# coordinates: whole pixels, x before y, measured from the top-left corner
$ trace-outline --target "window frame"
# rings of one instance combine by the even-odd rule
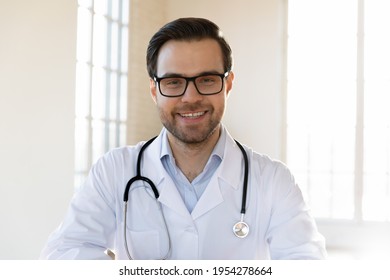
[[[77,57],[76,62],[78,70],[84,67],[84,75],[77,74],[76,85],[75,140],[75,186],[77,190],[85,180],[94,162],[106,152],[115,147],[126,145],[127,105],[128,48],[129,8],[129,0],[105,0],[104,8],[95,6],[95,0],[79,0],[77,5],[78,13],[78,25],[83,24],[80,16],[81,12],[89,13],[89,30],[78,27]],[[106,43],[103,47],[105,59],[103,63],[96,60],[97,49],[96,32],[97,17],[104,21],[105,32],[102,36]],[[95,74],[99,72],[104,82],[104,88],[97,87],[98,78]],[[98,88],[101,96],[98,96],[97,89]],[[96,115],[96,111],[101,112]],[[102,11],[98,11],[99,7]]]
[[[365,76],[364,72],[365,50],[365,43],[364,39],[365,29],[365,0],[357,0],[357,29],[356,86],[356,118],[355,143],[355,155],[354,166],[355,170],[354,189],[354,215],[353,219],[349,220],[329,218],[316,218],[317,223],[319,230],[325,237],[328,250],[331,259],[368,259],[389,258],[390,242],[388,238],[390,235],[390,221],[368,221],[363,219],[364,172],[364,138],[365,128],[364,124],[365,118]],[[289,9],[288,0],[282,0],[283,6],[284,23],[283,30],[284,35],[283,38],[284,49],[283,56],[283,83],[282,87],[283,95],[283,133],[284,137],[282,151],[282,159],[287,162],[288,137],[287,132],[288,128],[287,111],[288,104],[287,100],[288,88],[288,39]]]

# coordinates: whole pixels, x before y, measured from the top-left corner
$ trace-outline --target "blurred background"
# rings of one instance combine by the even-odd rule
[[[145,65],[146,47],[151,36],[165,23],[180,17],[204,17],[218,23],[233,50],[235,79],[224,122],[233,136],[257,151],[284,162],[291,168],[317,221],[318,227],[326,239],[330,259],[390,259],[390,51],[390,2],[377,0],[83,0],[76,1],[62,0],[0,0],[0,259],[36,259],[49,235],[61,222],[71,197],[83,181],[91,165],[105,152],[117,146],[130,145],[159,133],[161,125],[149,92],[149,82]]]

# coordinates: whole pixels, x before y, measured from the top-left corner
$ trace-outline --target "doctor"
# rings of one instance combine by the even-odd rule
[[[243,152],[221,123],[227,100],[233,84],[232,59],[231,50],[217,26],[208,20],[199,18],[182,18],[164,25],[152,38],[147,49],[147,67],[150,78],[150,90],[164,127],[158,137],[147,146],[143,142],[131,147],[118,148],[104,155],[93,167],[83,187],[73,198],[64,221],[50,237],[40,258],[57,259],[110,259],[104,251],[111,250],[117,259],[323,259],[326,255],[323,238],[318,232],[314,221],[298,187],[286,166],[246,147]],[[144,179],[136,180],[129,187],[127,182],[138,174]],[[128,199],[125,207],[124,196],[127,185]],[[247,180],[246,195],[243,189]],[[151,184],[155,185],[156,191],[152,190]],[[249,160],[246,167],[245,156]],[[140,168],[137,172],[137,160]]]

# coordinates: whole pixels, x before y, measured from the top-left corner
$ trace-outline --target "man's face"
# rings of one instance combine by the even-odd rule
[[[180,141],[189,144],[193,144],[200,143],[206,140],[220,127],[220,123],[224,113],[226,100],[228,94],[232,87],[233,73],[230,73],[228,77],[224,79],[224,87],[220,93],[213,95],[203,95],[199,94],[193,82],[189,83],[184,95],[177,97],[165,97],[160,94],[158,87],[152,79],[150,81],[151,94],[157,106],[162,124],[166,127],[170,134]],[[204,39],[199,41],[181,41],[171,40],[164,44],[160,50],[157,62],[157,77],[175,76],[190,77],[197,76],[204,73],[213,73],[224,74],[224,68],[221,49],[217,42],[211,39]]]

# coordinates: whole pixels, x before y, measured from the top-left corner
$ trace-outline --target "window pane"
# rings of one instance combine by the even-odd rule
[[[110,112],[109,119],[111,120],[115,120],[119,114],[118,110],[117,109],[119,100],[118,102],[118,75],[116,72],[112,72],[110,76],[110,88],[111,86],[110,93]]]
[[[121,56],[120,61],[121,67],[121,71],[124,73],[128,71],[128,27],[123,27],[121,33],[122,38],[121,39]]]
[[[90,68],[88,64],[84,63],[78,62],[76,68],[76,117],[86,118],[90,113],[89,109],[90,103]]]
[[[88,172],[89,166],[88,157],[84,156],[89,153],[88,152],[89,138],[90,137],[89,132],[89,123],[88,119],[78,118],[75,123],[75,138],[76,142],[75,149],[75,169],[77,173],[79,173]]]
[[[120,84],[121,88],[120,89],[120,98],[119,102],[120,106],[120,115],[119,120],[123,122],[125,122],[127,118],[127,75],[121,75],[121,79]]]
[[[364,189],[363,210],[363,220],[384,221],[390,221],[390,210],[389,183],[389,176],[384,173],[376,172],[372,172],[365,175],[365,186],[368,186]]]
[[[123,146],[126,145],[126,130],[127,128],[125,123],[121,123],[120,126],[120,133],[119,146]]]
[[[119,7],[121,0],[111,0],[111,16],[114,21],[118,21],[120,18],[120,5]]]
[[[118,68],[118,57],[119,45],[120,41],[119,40],[119,27],[118,23],[113,22],[111,25],[111,43],[110,47],[111,51],[111,57],[110,68],[113,70],[117,70]]]
[[[127,25],[129,21],[129,0],[123,0],[121,1],[122,3],[122,20],[123,24]]]
[[[92,4],[93,0],[78,0],[78,5],[83,7],[90,8],[92,7]]]
[[[107,44],[108,40],[107,35],[107,30],[108,26],[107,24],[107,20],[104,16],[95,15],[94,19],[93,38],[93,64],[97,66],[103,67],[107,66],[107,61],[108,63],[107,56]]]
[[[109,14],[108,11],[109,6],[108,4],[109,0],[96,0],[98,1],[94,1],[94,10],[97,15],[102,15],[107,16]]]
[[[365,55],[364,59],[365,69],[364,73],[365,77],[365,106],[364,123],[365,127],[364,140],[364,186],[363,209],[363,219],[368,220],[390,221],[390,215],[390,112],[389,108],[390,100],[390,35],[388,31],[388,26],[390,26],[390,1],[369,0],[371,1],[365,1]]]
[[[354,155],[356,107],[356,55],[357,10],[356,1],[350,0],[341,1],[337,0],[295,0],[289,2],[288,46],[287,123],[287,161],[294,174],[298,174],[298,181],[307,198],[315,216],[330,218],[353,218],[354,208]]]
[[[92,16],[89,10],[82,8],[78,8],[78,12],[77,35],[77,60],[86,62],[90,61],[91,57],[91,47],[92,25]]]
[[[92,113],[92,118],[97,119],[103,119],[105,118],[106,106],[106,73],[104,69],[102,68],[98,68],[94,67],[93,70],[92,93],[91,107],[92,109],[91,115]]]
[[[386,126],[390,125],[390,70],[387,75],[389,76],[388,80],[384,79],[376,79],[366,80],[365,85],[365,125],[385,128]]]
[[[100,120],[93,120],[92,123],[92,162],[96,162],[105,152],[105,126],[105,122]]]
[[[119,123],[115,122],[116,121],[111,121],[109,124],[109,133],[110,137],[109,142],[109,148],[112,149],[116,147],[119,143],[119,138],[118,140],[119,134]]]
[[[376,0],[371,0],[369,1],[365,1],[365,64],[365,78],[369,80],[385,79],[390,80],[390,37],[389,33],[390,19],[390,1]]]

